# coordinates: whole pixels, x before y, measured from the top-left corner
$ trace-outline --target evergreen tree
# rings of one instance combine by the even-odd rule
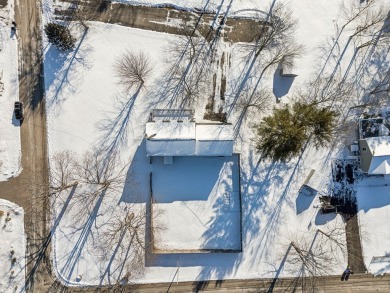
[[[72,36],[68,28],[62,25],[54,23],[48,23],[45,27],[44,29],[50,43],[51,43],[56,46],[59,50],[64,51],[66,51],[74,48],[76,39]]]
[[[297,102],[291,107],[286,106],[280,109],[274,109],[272,116],[266,117],[263,120],[257,127],[257,131],[259,138],[257,145],[257,150],[265,156],[277,161],[286,161],[298,155],[302,150],[307,141],[311,137],[316,147],[324,146],[331,141],[337,113],[327,108],[318,108],[314,105]]]

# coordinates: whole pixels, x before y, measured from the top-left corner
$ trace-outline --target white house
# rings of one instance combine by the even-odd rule
[[[390,174],[390,136],[381,136],[377,137],[368,137],[364,139],[359,140],[359,144],[361,156],[361,166],[363,171],[370,175],[386,175]]]
[[[148,156],[162,156],[166,157],[181,156],[231,156],[233,152],[234,137],[232,124],[222,123],[212,121],[196,122],[192,118],[187,115],[163,115],[159,112],[154,111],[151,115],[150,121],[146,123],[146,152]]]

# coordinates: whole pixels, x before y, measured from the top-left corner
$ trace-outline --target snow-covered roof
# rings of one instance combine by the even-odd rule
[[[196,139],[199,140],[205,141],[218,140],[226,141],[233,140],[234,133],[233,132],[233,128],[231,124],[197,124],[196,127]]]
[[[381,157],[372,157],[371,163],[368,172],[368,174],[390,174],[390,156],[383,156]]]
[[[374,157],[381,156],[390,156],[390,136],[381,136],[379,137],[373,137],[365,138],[366,141],[371,152]]]
[[[152,156],[231,156],[233,152],[233,129],[231,124],[197,124],[194,122],[179,122],[174,120],[169,122],[158,121],[154,122],[148,122],[146,125],[146,147],[147,155]]]
[[[146,122],[146,133],[147,139],[152,140],[195,140],[195,122],[189,122],[167,121],[168,122],[160,121],[154,122]]]

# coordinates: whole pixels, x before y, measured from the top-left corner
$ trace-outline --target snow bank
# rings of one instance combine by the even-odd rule
[[[17,37],[11,30],[11,23],[13,20],[13,1],[9,0],[6,8],[0,9],[0,38],[0,181],[4,181],[19,174],[21,170],[20,162],[21,158],[20,127],[20,121],[15,118],[14,113],[14,102],[19,100],[18,60],[18,50]]]
[[[0,264],[1,262],[0,271],[0,292],[23,292],[23,289],[25,281],[25,249],[26,241],[24,231],[24,213],[23,209],[15,204],[5,200],[0,199]]]

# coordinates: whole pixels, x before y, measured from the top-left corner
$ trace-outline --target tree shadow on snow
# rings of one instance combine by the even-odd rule
[[[151,167],[149,163],[152,158],[146,156],[146,141],[147,140],[143,139],[140,144],[137,148],[130,165],[127,171],[126,178],[121,197],[119,202],[130,203],[149,203],[150,175]]]
[[[141,90],[141,86],[139,86],[134,94],[127,96],[119,97],[114,100],[115,108],[114,112],[108,114],[109,117],[103,120],[99,123],[97,127],[102,134],[97,144],[100,151],[106,154],[106,156],[111,157],[120,154],[120,150],[122,146],[126,145],[128,140],[128,129],[132,118],[131,114],[136,100]]]
[[[87,30],[84,31],[77,45],[73,51],[61,52],[53,45],[50,46],[45,55],[45,83],[46,93],[50,93],[53,91],[53,94],[47,98],[47,106],[54,109],[61,105],[68,97],[74,94],[82,81],[82,77],[77,65],[81,65],[88,70],[91,66],[88,61],[88,56],[92,50],[90,46],[81,46],[87,34]],[[50,91],[50,90],[53,86],[53,90]]]
[[[315,218],[315,225],[318,226],[324,225],[333,220],[336,218],[336,213],[332,213],[326,214],[321,213],[319,209],[318,211]]]
[[[91,233],[92,227],[95,222],[98,215],[98,212],[101,206],[106,191],[102,190],[98,198],[92,211],[91,211],[82,227],[83,227],[79,236],[74,246],[71,250],[66,257],[66,262],[58,268],[58,273],[61,278],[65,281],[71,281],[72,276],[74,271],[78,264],[88,238]]]
[[[36,274],[40,268],[41,270],[41,265],[47,266],[45,265],[50,262],[49,257],[50,257],[47,253],[47,249],[51,243],[51,241],[71,201],[76,191],[77,185],[72,187],[66,200],[63,204],[60,213],[56,216],[52,227],[48,235],[42,239],[42,241],[36,251],[36,252],[27,255],[27,261],[26,266],[32,264],[32,267],[26,277],[25,284],[23,289],[34,288],[34,283]]]

